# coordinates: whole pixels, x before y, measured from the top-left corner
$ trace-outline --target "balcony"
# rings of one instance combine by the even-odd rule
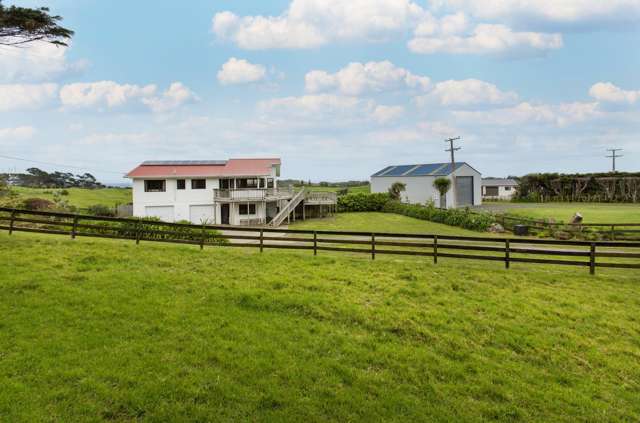
[[[214,201],[219,202],[245,202],[268,201],[286,200],[291,198],[294,194],[293,188],[289,187],[287,188],[269,188],[229,189],[214,189]]]

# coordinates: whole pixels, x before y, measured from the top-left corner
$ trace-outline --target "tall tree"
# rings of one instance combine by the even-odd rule
[[[49,8],[43,7],[34,9],[14,6],[5,7],[0,0],[0,45],[11,45],[15,46],[29,43],[37,41],[41,41],[61,46],[65,46],[74,33],[73,31],[63,27],[58,24],[62,19],[59,15],[49,15]]]

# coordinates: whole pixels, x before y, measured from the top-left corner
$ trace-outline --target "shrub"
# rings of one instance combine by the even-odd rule
[[[22,201],[22,208],[29,210],[44,210],[51,209],[56,205],[51,201],[46,199],[40,198],[29,198]]]
[[[92,205],[87,208],[87,213],[91,215],[97,216],[108,217],[115,217],[116,215],[115,211],[113,210],[109,207],[105,205],[101,204],[94,204],[96,205]]]
[[[386,203],[390,201],[390,197],[388,193],[352,193],[354,194],[349,194],[338,197],[337,202],[338,212],[367,212],[382,211],[386,204]]]
[[[69,191],[67,189],[63,189],[59,191],[59,194],[63,196],[67,196],[69,195]]]
[[[406,204],[394,201],[388,201],[385,205],[382,211],[390,213],[394,213],[429,221],[460,227],[471,230],[482,231],[486,231],[495,220],[493,216],[488,214],[472,212],[470,209],[440,209],[435,207],[431,204],[426,206],[415,204]]]

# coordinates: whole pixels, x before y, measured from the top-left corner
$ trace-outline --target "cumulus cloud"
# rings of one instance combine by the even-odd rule
[[[238,59],[232,56],[227,62],[223,64],[217,74],[217,78],[220,83],[224,85],[237,84],[242,84],[256,82],[266,79],[266,70],[264,66],[257,64],[253,64],[243,59]]]
[[[332,115],[338,115],[369,114],[373,110],[375,106],[373,101],[367,101],[354,97],[342,96],[331,94],[320,94],[316,95],[292,96],[261,101],[258,105],[259,110],[264,113],[277,113],[289,116],[294,116],[317,119],[322,119],[327,116]]]
[[[357,62],[351,63],[337,72],[332,74],[321,70],[314,70],[305,75],[305,88],[307,92],[316,93],[330,91],[337,91],[345,95],[352,95],[356,96],[365,93],[378,92],[409,88],[424,91],[429,87],[430,79],[425,76],[418,76],[403,68],[399,67],[388,61],[363,63]]]
[[[88,66],[88,62],[83,60],[72,62],[68,61],[67,54],[69,47],[59,46],[44,42],[36,42],[18,47],[1,46],[0,55],[0,82],[37,82],[51,80],[63,75],[67,75],[80,72]]]
[[[48,83],[42,84],[10,84],[0,85],[0,111],[5,112],[19,110],[34,110],[45,106],[51,103],[55,100],[58,90],[58,84]]]
[[[602,114],[598,109],[598,103],[594,102],[584,103],[585,102],[563,103],[555,105],[543,104],[532,104],[528,102],[522,102],[515,106],[487,111],[456,111],[452,113],[456,118],[467,123],[475,123],[485,125],[510,126],[514,125],[535,124],[547,124],[562,127],[572,124],[583,122],[591,118],[597,117]]]
[[[373,119],[379,123],[384,124],[394,121],[401,117],[404,113],[404,107],[400,106],[395,106],[379,105],[374,108],[372,114]]]
[[[18,126],[20,127],[0,128],[0,140],[13,141],[18,140],[22,140],[31,138],[35,135],[36,131],[35,127],[29,126]]]
[[[438,21],[433,18],[419,25],[414,33],[414,37],[408,43],[408,47],[412,52],[422,54],[446,53],[457,54],[473,54],[478,55],[487,54],[517,56],[532,55],[538,55],[549,50],[561,48],[563,44],[562,35],[536,32],[517,32],[502,24],[478,24],[471,31],[467,31],[466,20],[459,18],[448,21],[446,16],[442,21]]]
[[[439,9],[463,10],[480,19],[498,20],[515,24],[524,27],[548,27],[553,25],[557,28],[586,27],[584,26],[603,27],[624,24],[631,24],[640,22],[640,3],[636,0],[610,0],[606,1],[598,0],[513,0],[437,0],[432,3]]]
[[[640,90],[625,90],[616,86],[610,82],[598,82],[591,87],[589,91],[590,96],[599,101],[607,103],[630,104],[634,104],[640,100]]]
[[[213,17],[212,30],[219,38],[230,40],[245,49],[294,48],[311,48],[320,46],[336,40],[352,40],[356,39],[377,40],[383,39],[390,34],[400,32],[424,12],[422,8],[410,0],[293,0],[285,12],[278,16],[248,16],[240,17],[228,11],[218,13]]]
[[[496,85],[483,81],[475,79],[467,79],[465,80],[448,80],[437,83],[429,93],[423,96],[416,97],[417,104],[424,107],[430,103],[435,103],[445,107],[454,108],[463,108],[481,106],[501,106],[513,104],[518,100],[518,95],[512,91],[502,91]]]
[[[180,82],[173,82],[168,89],[157,96],[157,86],[152,84],[142,86],[131,84],[120,84],[113,81],[99,81],[97,82],[67,84],[60,89],[60,100],[63,106],[75,108],[85,108],[112,109],[138,102],[149,107],[153,112],[162,112],[170,110],[196,98],[194,94]]]

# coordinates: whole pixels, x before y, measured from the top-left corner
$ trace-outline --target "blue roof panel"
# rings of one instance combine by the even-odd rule
[[[383,175],[384,176],[401,176],[416,166],[417,165],[404,165],[400,166],[396,166],[391,170]]]
[[[372,175],[373,176],[381,176],[385,172],[389,170],[395,166],[388,166],[383,169],[379,171]]]
[[[431,164],[423,164],[418,167],[409,173],[407,176],[425,176],[429,175],[437,170],[445,164],[443,163],[435,163]]]

